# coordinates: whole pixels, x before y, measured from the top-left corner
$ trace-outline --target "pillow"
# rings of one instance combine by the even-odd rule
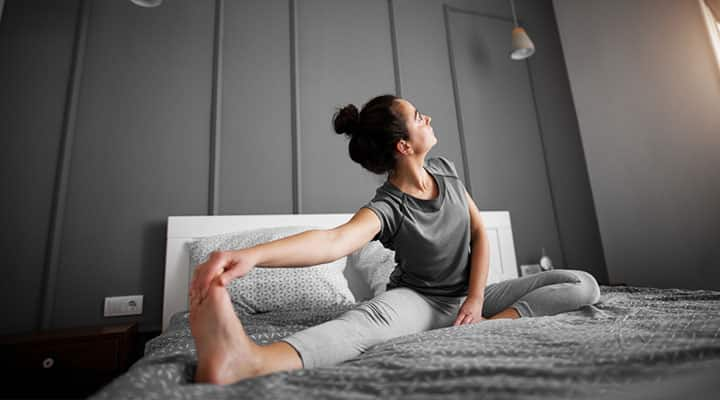
[[[395,251],[385,248],[380,241],[374,240],[349,255],[347,261],[348,267],[353,268],[358,271],[370,288],[371,293],[374,297],[386,291],[386,286],[389,281],[389,278],[396,265],[395,258]]]
[[[251,314],[283,309],[317,309],[340,304],[352,304],[356,302],[343,273],[346,266],[347,256],[329,263],[305,267],[255,267],[246,275],[229,282],[226,286],[235,309]],[[215,250],[227,251],[245,248],[289,236],[318,227],[308,226],[287,226],[283,227],[264,228],[239,232],[234,232],[202,238],[189,243],[190,257],[192,268],[206,261],[211,252]]]

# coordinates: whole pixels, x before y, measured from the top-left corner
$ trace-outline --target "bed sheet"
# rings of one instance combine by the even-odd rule
[[[125,373],[93,395],[90,399],[196,399],[271,398],[275,399],[322,398],[514,398],[643,398],[654,390],[657,398],[675,398],[686,395],[711,398],[720,393],[720,380],[715,377],[720,368],[720,291],[601,286],[601,297],[598,303],[575,311],[546,317],[485,321],[476,324],[444,328],[401,337],[373,346],[360,356],[334,367],[280,372],[227,385],[196,384],[192,382],[196,365],[196,355],[186,312],[175,313],[167,330],[146,344],[145,355]],[[282,311],[251,315],[237,312],[250,337],[260,344],[274,342],[296,331],[335,317],[351,307],[343,306],[313,311]]]

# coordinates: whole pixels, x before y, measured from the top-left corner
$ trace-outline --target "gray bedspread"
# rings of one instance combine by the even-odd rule
[[[601,286],[601,300],[596,305],[549,317],[486,321],[476,324],[444,328],[401,337],[376,345],[357,358],[333,367],[275,373],[224,386],[192,383],[197,358],[186,312],[174,314],[169,329],[147,343],[144,356],[125,373],[93,395],[91,399],[210,399],[385,398],[639,398],[653,390],[656,398],[673,398],[692,393],[698,397],[720,395],[720,291],[707,291]],[[278,312],[239,316],[249,335],[258,343],[270,343],[296,331],[331,318],[345,311],[346,307],[313,312]]]

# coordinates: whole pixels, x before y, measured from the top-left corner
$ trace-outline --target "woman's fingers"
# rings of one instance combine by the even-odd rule
[[[197,290],[197,269],[195,269],[192,276],[189,287],[189,292],[191,296],[195,294]]]
[[[199,298],[193,294],[193,295],[190,296],[190,309],[193,310],[199,303]]]
[[[453,324],[453,326],[468,324],[473,322],[473,318],[472,314],[463,312],[460,312],[458,316]]]
[[[228,269],[227,269],[219,275],[219,282],[224,286],[226,286],[230,281],[236,277],[236,272],[238,272],[231,268],[230,268]]]
[[[464,322],[466,315],[466,314],[462,312],[460,313],[459,313],[453,325],[455,326],[462,325]]]
[[[189,295],[192,297],[197,297],[197,301],[200,302],[205,298],[210,287],[214,280],[218,278],[218,283],[224,286],[230,281],[243,273],[236,268],[239,262],[226,252],[213,252],[205,263],[198,265],[193,272],[192,278],[189,287]]]
[[[212,279],[216,274],[212,274],[211,272],[214,266],[211,266],[206,263],[198,266],[194,273],[194,275],[189,288],[190,295],[199,299],[201,299],[205,297],[207,290]]]
[[[459,314],[456,318],[454,322],[453,321],[453,326],[457,326],[459,325],[461,320],[462,320],[463,316],[462,314]]]

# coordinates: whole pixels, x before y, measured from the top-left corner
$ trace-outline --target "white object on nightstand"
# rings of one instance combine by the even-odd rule
[[[539,263],[540,266],[543,271],[547,271],[553,269],[553,267],[551,259],[547,256],[545,252],[545,248],[543,248],[542,251],[542,256]]]

